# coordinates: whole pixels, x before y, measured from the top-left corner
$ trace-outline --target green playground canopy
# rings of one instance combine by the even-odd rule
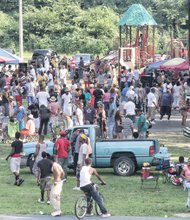
[[[149,14],[147,10],[140,4],[134,4],[129,7],[129,8],[125,13],[119,22],[119,26],[125,26],[123,25],[132,26],[142,26],[146,25],[151,26],[157,26],[157,24],[153,17]]]

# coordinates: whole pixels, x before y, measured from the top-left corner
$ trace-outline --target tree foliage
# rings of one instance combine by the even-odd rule
[[[24,46],[26,50],[31,50],[35,48],[53,48],[61,52],[67,53],[84,52],[90,52],[96,54],[100,53],[105,54],[114,47],[114,38],[118,38],[118,28],[117,24],[119,19],[131,4],[140,3],[153,15],[159,26],[157,38],[160,42],[159,36],[166,38],[165,36],[169,36],[169,31],[174,30],[175,36],[183,34],[179,28],[180,24],[184,23],[187,16],[187,11],[186,1],[182,0],[127,0],[42,0],[23,0],[24,28]],[[18,16],[19,0],[1,0],[0,3],[0,29],[1,47],[11,47],[18,48]]]

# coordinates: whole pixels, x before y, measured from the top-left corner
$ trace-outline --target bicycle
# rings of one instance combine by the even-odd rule
[[[88,208],[92,208],[94,206],[92,205],[92,207],[91,206],[93,203],[93,198],[91,197],[89,202],[87,202],[87,194],[85,194],[81,196],[76,200],[75,205],[75,216],[79,219],[80,219],[84,218],[87,213],[87,210]],[[93,187],[95,187],[95,189],[99,194],[99,196],[101,197],[103,204],[105,201],[105,200],[103,196],[99,191],[97,184],[93,184]],[[97,215],[100,216],[102,215],[101,211],[97,203],[95,201],[95,210]]]

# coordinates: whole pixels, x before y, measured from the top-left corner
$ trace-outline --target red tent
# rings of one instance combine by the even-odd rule
[[[185,62],[185,59],[179,58],[174,58],[172,59],[167,61],[159,67],[161,68],[159,69],[164,70],[171,70],[171,71],[175,70],[175,67],[179,65],[180,65]]]
[[[11,61],[15,61],[13,59],[1,56],[0,57],[0,63],[6,63]]]
[[[173,66],[174,70],[177,71],[184,71],[189,70],[189,62],[187,61],[184,62],[178,65]]]

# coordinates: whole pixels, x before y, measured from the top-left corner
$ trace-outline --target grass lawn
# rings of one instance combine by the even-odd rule
[[[131,177],[120,177],[114,175],[112,169],[99,169],[99,171],[107,183],[107,186],[99,187],[106,199],[106,204],[107,208],[112,215],[119,216],[166,216],[172,216],[178,213],[184,213],[188,212],[185,206],[187,195],[187,191],[183,191],[182,187],[177,187],[168,183],[164,184],[161,177],[159,179],[160,190],[146,189],[140,189],[140,174],[139,172],[135,175]],[[25,181],[23,185],[20,187],[13,186],[14,179],[9,169],[9,163],[3,159],[9,153],[9,148],[1,143],[0,148],[0,214],[39,214],[40,210],[46,214],[50,214],[52,210],[52,207],[45,204],[41,204],[37,203],[40,193],[40,191],[36,184],[35,178],[30,174],[28,168],[21,170],[21,174]],[[190,154],[188,144],[190,139],[184,137],[179,133],[156,133],[151,135],[151,138],[157,137],[166,147],[167,145],[174,161],[179,155],[183,155],[187,158]],[[68,181],[63,186],[62,199],[61,197],[62,204],[62,208],[64,215],[74,215],[74,205],[77,198],[82,193],[71,189],[75,186],[76,180],[70,171]]]

